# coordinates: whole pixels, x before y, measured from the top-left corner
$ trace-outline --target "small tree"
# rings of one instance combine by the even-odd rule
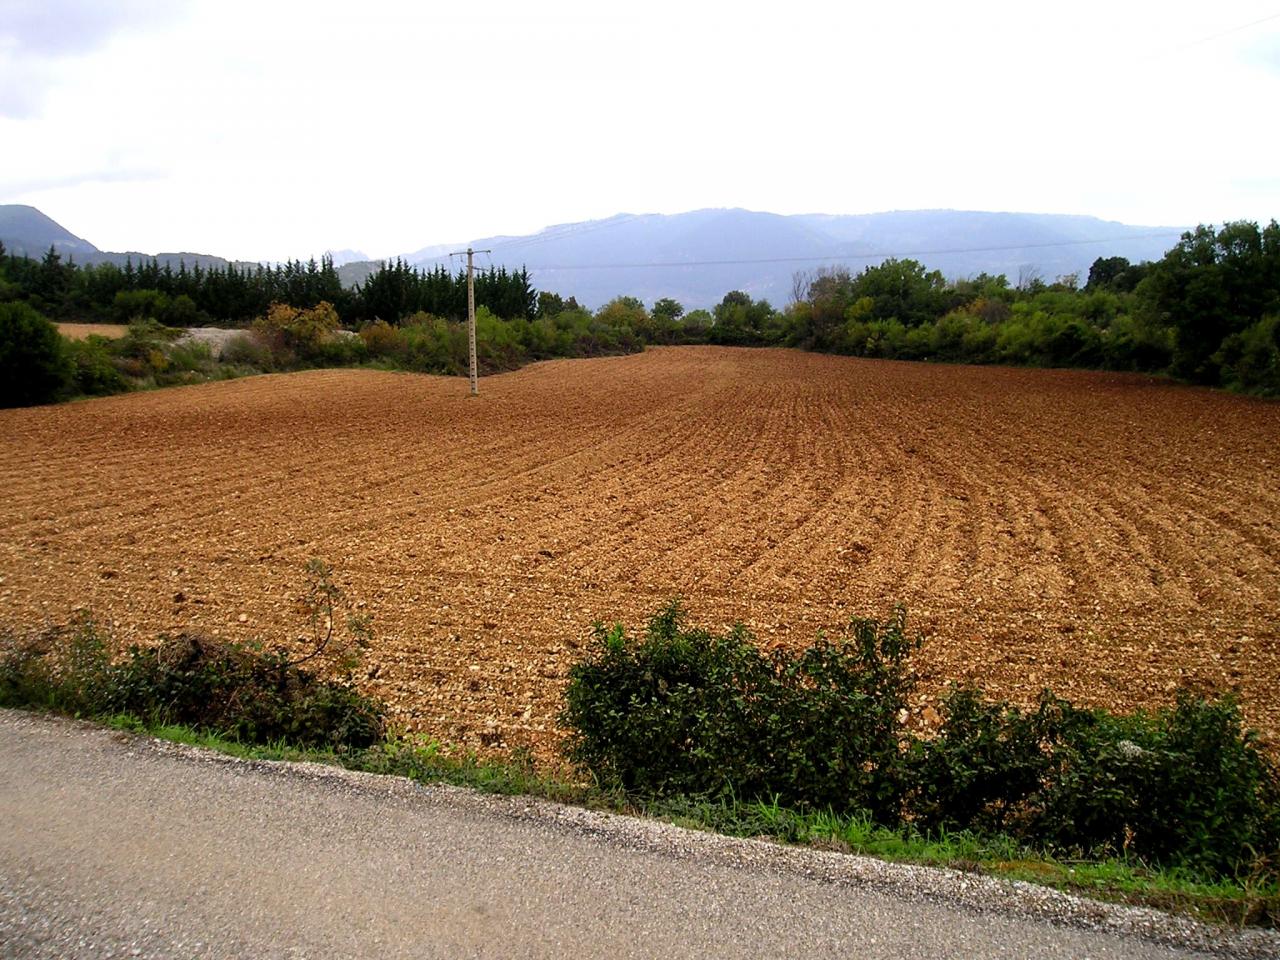
[[[0,303],[0,407],[28,406],[52,402],[70,386],[74,373],[62,339],[54,325],[24,302]]]
[[[326,343],[332,339],[340,326],[340,320],[334,307],[326,301],[322,301],[312,308],[302,309],[281,303],[272,303],[266,315],[258,318],[253,325],[255,330],[269,346],[278,361],[287,365],[289,353],[296,353],[305,357],[313,355]]]
[[[1229,339],[1262,320],[1264,316],[1280,313],[1280,224],[1273,220],[1266,228],[1244,221],[1224,224],[1220,231],[1204,225],[1184,234],[1178,245],[1152,266],[1140,292],[1160,321],[1177,331],[1171,372],[1196,382],[1216,385],[1232,375],[1221,367],[1225,358],[1219,351]]]
[[[651,312],[655,340],[662,343],[672,343],[677,340],[680,326],[679,322],[685,311],[683,305],[671,298],[661,298],[654,303]]]
[[[651,340],[653,326],[652,319],[641,301],[631,296],[619,296],[601,307],[596,313],[596,319],[605,325],[624,330],[629,330],[646,341]]]

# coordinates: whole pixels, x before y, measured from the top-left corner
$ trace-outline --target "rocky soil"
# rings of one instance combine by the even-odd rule
[[[480,398],[468,398],[465,380],[345,369],[261,377],[0,413],[0,624],[21,628],[63,621],[87,607],[122,645],[185,629],[274,642],[299,637],[303,564],[313,556],[329,562],[350,601],[372,617],[378,637],[362,668],[362,684],[391,702],[398,723],[477,747],[554,749],[560,690],[596,619],[638,625],[665,600],[683,596],[695,619],[713,626],[743,620],[765,644],[798,644],[901,602],[927,640],[916,661],[922,681],[913,723],[936,723],[932,700],[950,681],[980,681],[993,693],[1030,702],[1044,685],[1080,702],[1125,708],[1167,705],[1179,688],[1238,690],[1249,720],[1276,744],[1280,723],[1280,406],[1130,375],[876,362],[776,350],[669,347],[626,358],[548,362],[482,381]]]

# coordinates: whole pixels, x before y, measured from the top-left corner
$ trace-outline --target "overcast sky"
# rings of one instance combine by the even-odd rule
[[[350,247],[381,257],[440,243],[612,215],[733,206],[784,213],[944,208],[1088,214],[1142,225],[1175,225],[1280,217],[1280,0],[1031,3],[679,2],[319,2],[0,0],[0,203],[30,203],[104,250],[188,250],[246,259],[279,259]]]

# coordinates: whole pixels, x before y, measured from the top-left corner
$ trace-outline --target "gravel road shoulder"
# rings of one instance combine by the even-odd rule
[[[793,958],[856,948],[862,956],[1280,957],[1280,936],[1272,931],[1228,931],[1148,910],[1096,903],[1046,889],[968,874],[705,834],[647,820],[307,764],[252,761],[57,719],[0,710],[0,818],[9,826],[0,842],[0,955],[10,957],[93,956],[350,956],[373,950],[383,956],[553,956],[571,950],[582,956],[768,956],[783,942]],[[353,930],[342,917],[365,917]]]

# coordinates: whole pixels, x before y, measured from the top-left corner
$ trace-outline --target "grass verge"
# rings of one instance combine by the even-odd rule
[[[180,634],[117,654],[90,618],[24,635],[0,630],[0,705],[55,712],[247,759],[305,761],[657,818],[686,827],[1029,881],[1102,899],[1149,905],[1231,925],[1280,926],[1280,849],[1274,846],[1277,778],[1240,724],[1233,704],[1185,703],[1154,717],[1081,712],[1046,694],[1034,715],[957,690],[944,704],[945,723],[934,741],[912,741],[900,731],[910,649],[901,610],[890,622],[854,621],[856,644],[817,643],[798,659],[763,659],[741,629],[724,638],[683,627],[676,604],[655,616],[642,643],[630,645],[621,627],[598,631],[599,649],[571,672],[564,723],[577,734],[560,761],[538,765],[527,751],[489,757],[387,727],[385,706],[356,690],[351,669],[372,633],[366,619],[350,612],[340,628],[345,602],[324,564],[310,563],[300,605],[313,634],[300,652]],[[1018,823],[1055,789],[1066,798],[1062,811],[1101,828],[1104,841],[1125,824],[1122,841],[1078,844],[1053,832],[1017,831]],[[1186,829],[1201,826],[1206,852],[1239,851],[1228,871],[1214,857],[1163,859],[1159,844],[1133,842]],[[1242,839],[1218,829],[1235,818],[1256,828]],[[1137,807],[1075,803],[1132,797]],[[1234,807],[1217,802],[1224,796],[1244,798]],[[1064,763],[1044,766],[1066,750]]]
[[[374,774],[403,776],[421,783],[444,783],[502,795],[520,795],[630,815],[647,816],[687,828],[919,865],[951,868],[1009,880],[1020,880],[1109,902],[1149,906],[1217,925],[1280,927],[1280,885],[1242,881],[1207,881],[1179,868],[1157,868],[1132,859],[1081,861],[1060,860],[1020,845],[1008,837],[941,830],[923,834],[909,828],[889,829],[863,817],[799,811],[777,804],[723,797],[712,800],[691,798],[635,800],[575,778],[571,769],[539,769],[528,755],[520,752],[504,757],[485,757],[420,736],[391,736],[373,748],[339,750],[306,748],[279,741],[265,745],[251,744],[180,725],[149,724],[127,713],[100,718],[109,727],[214,751],[242,759],[322,763]]]

